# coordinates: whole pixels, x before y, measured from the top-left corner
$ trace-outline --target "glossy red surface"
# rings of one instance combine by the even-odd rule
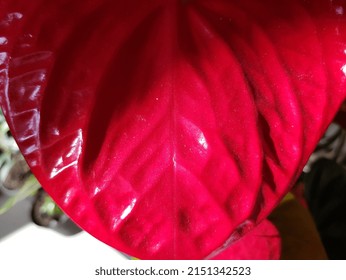
[[[264,220],[251,231],[240,239],[234,241],[231,246],[225,245],[225,248],[221,248],[217,251],[214,252],[215,256],[211,255],[209,259],[216,260],[261,260],[276,260],[280,259],[281,247],[281,240],[280,235],[276,227],[267,220]]]
[[[247,233],[266,217],[293,185],[314,147],[345,98],[346,40],[345,1],[313,0],[204,0],[150,0],[146,1],[88,0],[0,0],[0,102],[13,134],[33,171],[43,186],[69,216],[84,229],[102,241],[130,255],[143,259],[194,259],[207,258]]]

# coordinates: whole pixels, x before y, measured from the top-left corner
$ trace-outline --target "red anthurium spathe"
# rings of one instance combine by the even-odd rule
[[[0,85],[1,105],[13,134],[32,170],[46,190],[69,216],[84,229],[102,241],[128,254],[143,259],[195,259],[215,257],[217,253],[226,255],[230,245],[263,221],[293,184],[319,139],[346,97],[346,30],[345,1],[313,0],[189,0],[126,0],[53,0],[0,0]]]
[[[214,254],[209,256],[210,259],[215,260],[227,260],[231,259],[254,260],[273,259],[275,260],[280,258],[281,248],[281,241],[280,236],[276,227],[267,220],[265,220],[262,222],[251,231],[244,236],[244,237],[233,242],[231,246],[225,246],[214,252]]]

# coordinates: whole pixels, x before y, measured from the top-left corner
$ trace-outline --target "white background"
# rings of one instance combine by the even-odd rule
[[[32,223],[29,216],[31,203],[24,201],[5,214],[0,216],[0,280],[22,280],[26,279],[45,280],[79,279],[83,280],[104,279],[204,279],[280,280],[310,279],[320,280],[346,280],[346,261],[214,261],[139,261],[131,260],[115,250],[97,240],[85,232],[81,232],[71,236],[67,236],[50,229],[39,227]],[[95,276],[95,270],[100,267],[107,268],[117,268],[130,269],[135,267],[142,268],[176,268],[185,273],[177,276]],[[203,276],[192,276],[186,275],[190,266],[195,267],[204,267],[251,266],[252,275],[246,276],[229,276],[223,275],[213,276],[209,275]]]

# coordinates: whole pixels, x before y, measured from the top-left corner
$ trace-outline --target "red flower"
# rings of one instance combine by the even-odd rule
[[[84,229],[115,248],[142,259],[176,259],[205,258],[244,235],[266,217],[293,185],[314,147],[345,98],[346,32],[345,1],[313,0],[242,0],[184,1],[152,0],[148,1],[40,0],[1,0],[0,5],[0,84],[1,104],[13,134],[32,170],[47,191],[70,217]]]

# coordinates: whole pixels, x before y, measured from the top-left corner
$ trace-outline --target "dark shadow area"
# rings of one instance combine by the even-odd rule
[[[153,80],[150,75],[155,71],[149,68],[152,65],[145,60],[150,58],[146,57],[145,52],[143,55],[143,46],[149,44],[150,39],[150,35],[157,18],[157,11],[150,15],[136,28],[122,47],[114,53],[107,69],[104,69],[104,75],[99,84],[97,91],[97,97],[91,111],[87,130],[88,134],[86,141],[85,152],[83,163],[83,169],[87,170],[93,165],[99,154],[111,122],[114,119],[120,119],[123,113],[127,110],[131,103],[141,102],[145,97],[148,92]],[[142,69],[138,66],[142,63],[144,59],[144,64],[149,66],[147,70],[141,73]]]
[[[346,171],[342,166],[338,165],[335,161],[323,158],[314,163],[311,171],[304,176],[305,190],[305,194],[308,205],[313,217],[325,248],[330,259],[335,259],[346,260]]]

